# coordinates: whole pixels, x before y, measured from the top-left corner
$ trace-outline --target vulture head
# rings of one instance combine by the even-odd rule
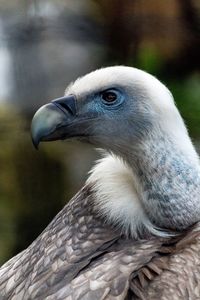
[[[164,131],[168,130],[170,135],[179,129],[184,132],[185,128],[177,110],[176,109],[171,95],[167,88],[163,85],[154,77],[140,70],[129,67],[117,66],[97,70],[77,80],[66,89],[65,96],[52,101],[51,103],[42,107],[34,117],[32,126],[33,140],[36,148],[40,141],[47,141],[60,139],[75,138],[87,141],[91,143],[125,157],[130,154],[130,146],[137,151],[141,143],[146,142],[147,135],[155,133],[157,135],[158,131]],[[173,129],[174,123],[176,124],[176,130]]]
[[[199,159],[190,139],[183,121],[174,103],[173,97],[169,91],[161,82],[151,75],[138,69],[124,66],[116,66],[99,69],[78,79],[67,88],[64,97],[56,99],[40,108],[36,113],[32,122],[32,135],[33,143],[37,147],[41,141],[47,141],[74,138],[91,143],[97,147],[105,149],[108,154],[93,169],[87,183],[91,185],[96,195],[96,201],[94,208],[109,222],[120,227],[122,231],[135,236],[145,231],[158,235],[162,235],[183,230],[196,222],[200,219],[200,176]]]

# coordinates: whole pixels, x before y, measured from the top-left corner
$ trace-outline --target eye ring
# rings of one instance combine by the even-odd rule
[[[106,91],[102,92],[101,96],[102,98],[106,104],[110,104],[114,103],[117,99],[117,94],[113,91]]]

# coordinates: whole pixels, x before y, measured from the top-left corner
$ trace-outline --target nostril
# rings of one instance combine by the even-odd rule
[[[76,115],[77,110],[76,109],[76,99],[74,95],[70,95],[70,96],[63,97],[53,100],[52,102],[56,105],[62,110],[66,113],[66,111],[71,114],[74,115]]]
[[[60,101],[59,106],[60,106],[66,110],[70,112],[72,111],[70,110],[68,105],[63,102],[62,104]]]
[[[67,105],[62,104],[56,101],[54,102],[53,100],[53,104],[55,105],[66,114],[67,112],[70,113],[71,113],[70,109],[67,107]]]

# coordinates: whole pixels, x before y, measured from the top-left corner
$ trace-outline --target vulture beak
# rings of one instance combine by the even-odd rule
[[[60,98],[54,100],[50,103],[43,106],[36,112],[33,118],[31,126],[31,130],[32,140],[35,147],[37,150],[40,141],[50,141],[54,140],[63,139],[75,135],[72,133],[70,133],[70,125],[74,120],[77,113],[76,100],[74,95],[64,97]],[[68,131],[67,129],[68,126]]]

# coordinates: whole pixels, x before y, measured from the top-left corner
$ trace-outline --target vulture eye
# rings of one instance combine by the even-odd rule
[[[111,91],[104,91],[101,96],[104,101],[105,102],[107,103],[105,104],[112,104],[117,98],[117,94],[115,92]]]

